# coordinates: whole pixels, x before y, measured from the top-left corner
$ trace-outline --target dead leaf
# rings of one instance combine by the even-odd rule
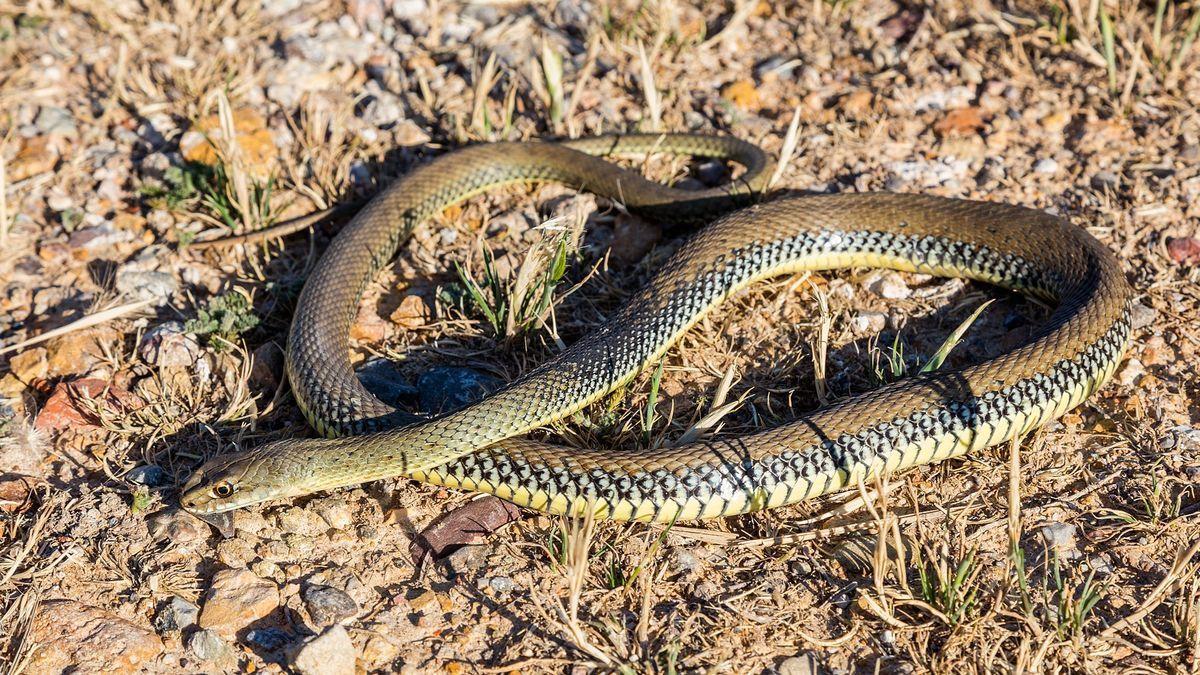
[[[444,514],[415,536],[410,546],[410,555],[419,570],[426,558],[440,559],[462,546],[474,544],[506,525],[520,519],[521,513],[519,508],[494,496],[488,496],[471,501],[462,507]]]

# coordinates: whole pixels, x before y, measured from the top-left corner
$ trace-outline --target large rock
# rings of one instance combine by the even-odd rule
[[[270,614],[279,604],[279,590],[274,582],[263,580],[247,570],[230,570],[220,571],[214,576],[199,618],[200,628],[210,629],[227,636],[234,635],[249,624]]]
[[[316,637],[303,644],[295,653],[292,660],[292,665],[295,670],[303,675],[351,675],[355,673],[356,650],[345,628],[339,624],[329,628]]]
[[[163,651],[162,641],[150,630],[94,607],[70,600],[51,600],[41,604],[30,628],[29,641],[35,645],[26,673],[120,673],[143,672]]]

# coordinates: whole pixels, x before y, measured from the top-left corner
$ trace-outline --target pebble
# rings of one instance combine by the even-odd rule
[[[40,347],[36,347],[22,352],[12,357],[9,363],[9,372],[22,382],[27,384],[47,375],[50,367],[47,349]]]
[[[326,529],[324,521],[316,514],[304,508],[295,506],[288,508],[278,515],[278,529],[285,533],[293,534],[308,537],[312,537],[323,533]]]
[[[215,630],[224,635],[232,635],[247,625],[272,613],[279,606],[279,591],[275,583],[261,579],[247,570],[222,570],[214,576],[199,617],[199,625],[203,628]]]
[[[34,123],[38,130],[44,134],[50,134],[71,135],[76,133],[76,127],[74,118],[70,111],[62,107],[50,106],[43,106],[39,111]]]
[[[188,638],[187,643],[188,648],[195,657],[204,662],[224,667],[233,666],[236,662],[237,658],[230,645],[214,630],[198,630]]]
[[[1115,173],[1108,171],[1102,171],[1093,175],[1090,182],[1092,187],[1097,190],[1111,189],[1115,190],[1119,187],[1120,179]]]
[[[406,20],[419,19],[425,16],[428,10],[428,6],[426,0],[395,0],[391,3],[393,16],[401,20]]]
[[[1052,175],[1057,173],[1059,169],[1059,165],[1057,161],[1051,158],[1045,158],[1038,161],[1033,168],[1034,172],[1046,175]]]
[[[170,273],[158,271],[142,271],[133,269],[123,268],[117,272],[115,283],[116,290],[124,297],[132,301],[139,300],[146,300],[155,301],[156,306],[167,303],[178,289],[178,284],[174,276]]]
[[[345,530],[351,527],[353,523],[353,517],[349,508],[341,499],[333,498],[323,498],[309,504],[312,510],[331,528],[337,530]]]
[[[516,583],[511,577],[503,576],[496,576],[488,578],[487,582],[488,587],[499,595],[504,596],[511,594],[517,587]]]
[[[695,178],[708,187],[715,187],[727,182],[729,180],[730,172],[728,168],[723,162],[715,160],[701,162],[696,168],[695,173]]]
[[[700,561],[692,552],[685,549],[676,549],[673,554],[672,559],[674,568],[681,574],[686,575],[690,575],[698,573],[702,569]]]
[[[909,297],[913,293],[907,285],[902,277],[897,272],[888,272],[871,282],[868,287],[870,291],[879,296],[886,299],[904,299]]]
[[[302,675],[354,675],[355,671],[356,652],[353,643],[344,627],[339,624],[330,627],[316,637],[306,642],[296,651],[291,660],[291,666]]]
[[[611,256],[616,263],[623,265],[631,265],[639,261],[649,253],[662,237],[662,230],[660,226],[654,223],[629,214],[619,214],[616,218],[613,230],[613,237],[611,245]]]
[[[790,657],[781,662],[777,668],[779,675],[818,675],[822,672],[816,656],[809,652],[805,652],[798,655]]]
[[[1075,525],[1057,522],[1051,522],[1039,528],[1039,533],[1049,549],[1057,553],[1063,559],[1076,559],[1082,555],[1077,547],[1076,539],[1077,529]]]
[[[138,347],[138,355],[148,365],[160,367],[185,367],[192,366],[202,353],[202,349],[193,336],[185,332],[183,323],[176,321],[168,321],[153,328],[144,335]]]
[[[193,603],[179,596],[173,596],[154,618],[154,626],[159,633],[187,631],[198,623],[199,607]]]
[[[416,294],[408,294],[402,299],[397,308],[390,316],[391,321],[402,328],[411,329],[419,328],[429,323],[430,313],[424,298]],[[454,232],[456,231],[448,229],[445,231]]]
[[[163,510],[155,513],[147,519],[147,526],[150,534],[155,541],[165,541],[180,545],[198,544],[206,541],[210,534],[210,528],[207,524],[178,508]]]
[[[886,326],[887,322],[887,315],[881,312],[869,311],[864,312],[860,312],[851,319],[851,327],[854,333],[861,335],[876,334],[882,332]]]
[[[134,468],[125,474],[125,479],[132,483],[149,487],[163,487],[170,483],[170,480],[163,469],[156,465],[143,465]]]
[[[323,628],[334,624],[338,624],[353,618],[359,613],[360,609],[355,600],[342,590],[326,585],[311,585],[304,590],[302,595],[305,607],[315,627]]]
[[[1124,386],[1131,386],[1137,382],[1145,372],[1144,364],[1137,358],[1130,358],[1121,369],[1117,376],[1118,382]]]
[[[421,374],[417,383],[420,409],[424,412],[438,414],[453,412],[473,403],[499,388],[503,383],[499,378],[467,368],[459,367],[437,367]]]
[[[245,638],[247,643],[253,645],[270,652],[278,651],[292,643],[295,638],[294,635],[280,628],[274,627],[248,630]]]
[[[485,546],[464,546],[451,553],[446,559],[446,563],[455,576],[471,576],[482,569],[487,561],[487,552]]]
[[[1158,311],[1139,302],[1134,302],[1131,308],[1131,324],[1133,329],[1139,329],[1147,327],[1153,324],[1157,318]]]
[[[31,673],[50,673],[141,672],[153,669],[152,664],[163,651],[163,643],[152,631],[100,609],[71,600],[50,600],[40,603],[24,637],[26,644],[37,645],[24,665],[24,671]]]

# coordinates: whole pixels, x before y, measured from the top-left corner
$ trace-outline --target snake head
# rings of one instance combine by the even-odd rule
[[[270,455],[269,444],[260,448],[217,457],[209,460],[194,472],[182,489],[180,503],[185,510],[197,515],[215,514],[230,511],[273,499],[294,496],[295,492],[288,488],[288,483],[274,480],[268,467]]]

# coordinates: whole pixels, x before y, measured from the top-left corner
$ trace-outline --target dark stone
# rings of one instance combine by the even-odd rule
[[[382,401],[390,405],[399,406],[401,401],[408,400],[417,395],[418,390],[407,382],[392,362],[385,359],[373,359],[365,364],[357,373],[359,379],[363,386]]]
[[[245,639],[247,643],[268,652],[280,651],[294,641],[295,636],[281,628],[273,627],[251,629],[247,632]]]
[[[198,620],[199,610],[198,606],[178,596],[174,596],[157,613],[154,620],[154,625],[159,634],[178,631],[184,631],[196,625]]]
[[[130,482],[148,487],[162,487],[170,483],[170,480],[164,471],[159,467],[155,465],[144,465],[135,468],[128,472],[125,477]]]
[[[456,367],[436,367],[422,374],[418,380],[419,404],[423,412],[438,414],[453,412],[476,402],[500,387],[503,383],[500,379],[468,368]]]
[[[303,600],[310,617],[317,628],[323,628],[346,620],[355,617],[359,611],[359,607],[353,598],[343,591],[327,585],[313,585],[306,588],[303,593]]]

